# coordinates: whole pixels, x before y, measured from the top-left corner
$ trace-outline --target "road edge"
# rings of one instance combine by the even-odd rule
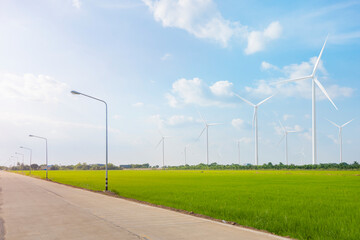
[[[267,234],[281,238],[285,240],[296,240],[288,236],[283,236],[277,235],[268,231],[254,228],[249,226],[242,225],[235,222],[223,220],[211,217],[206,215],[200,214],[185,210],[152,203],[135,199],[122,196],[115,192],[109,191],[103,191],[93,190],[81,187],[63,183],[57,182],[50,179],[46,179],[33,175],[27,175],[20,173],[13,172],[7,171],[7,172],[21,175],[25,177],[29,177],[65,186],[70,187],[87,191],[104,195],[111,197],[118,198],[132,202],[140,204],[164,209],[179,213],[188,215],[204,219],[215,222],[220,224],[224,224],[230,226],[242,228],[251,231],[259,233]],[[0,238],[0,240],[5,240],[3,239]]]

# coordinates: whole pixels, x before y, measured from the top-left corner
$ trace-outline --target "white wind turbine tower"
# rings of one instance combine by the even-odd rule
[[[238,157],[238,163],[240,166],[241,162],[241,160],[240,162],[241,158],[241,157],[240,153],[241,155],[240,149],[241,151],[240,146],[240,144],[242,140],[240,139],[236,139],[238,140],[235,140],[237,144],[238,155],[237,153]]]
[[[286,129],[281,122],[280,120],[279,122],[283,131],[283,135],[280,141],[279,140],[279,145],[284,138],[285,138],[285,159],[286,165],[290,165],[288,163],[288,139],[287,137],[288,133],[294,133],[298,131],[294,131],[292,130],[290,131]]]
[[[184,154],[185,166],[187,163],[187,150],[189,146],[189,144],[187,144],[184,148]]]
[[[162,142],[162,155],[163,165],[163,169],[165,166],[165,138],[169,138],[169,136],[164,136],[159,130],[159,132],[161,136],[161,138],[159,142],[156,146],[156,149]]]
[[[329,120],[328,121],[335,126],[339,128],[339,134],[338,138],[339,136],[340,152],[340,163],[342,163],[342,128],[354,120],[353,118],[352,120],[351,120],[344,124],[340,126]]]
[[[257,113],[258,107],[267,101],[275,95],[275,94],[263,100],[257,104],[254,104],[247,100],[236,94],[234,95],[236,96],[251,106],[254,107],[253,124],[253,125],[255,129],[255,165],[258,165],[258,120]]]
[[[337,106],[334,103],[328,94],[323,86],[317,78],[316,73],[321,57],[327,41],[328,37],[327,37],[322,48],[320,53],[314,66],[312,74],[307,76],[302,77],[283,81],[277,82],[274,84],[280,84],[289,82],[293,82],[302,80],[311,79],[312,81],[312,164],[317,164],[316,139],[316,94],[315,89],[316,91],[316,84],[332,104],[335,108],[337,110],[338,110]]]
[[[206,148],[207,146],[206,153],[206,161],[208,166],[209,164],[209,145],[208,132],[208,128],[211,126],[221,125],[223,123],[207,123],[199,111],[199,114],[201,117],[203,121],[205,126],[201,132],[198,138],[197,139],[197,140],[201,137],[205,130],[206,130]]]

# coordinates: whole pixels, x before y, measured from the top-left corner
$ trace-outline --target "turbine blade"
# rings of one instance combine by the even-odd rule
[[[249,101],[234,93],[235,97],[236,96],[251,106],[253,106],[254,108],[255,104],[254,104]]]
[[[318,78],[314,78],[315,83],[316,83],[321,90],[332,104],[335,108],[337,111],[338,109],[337,107],[330,97],[323,86],[317,79]]]
[[[198,111],[198,113],[200,116],[205,125],[207,125],[207,123],[201,113]]]
[[[207,127],[204,127],[197,139],[196,141],[200,140],[198,139],[200,138]]]
[[[272,95],[269,97],[263,100],[256,105],[259,106],[267,101],[272,98],[272,97],[276,94]]]
[[[272,85],[283,84],[285,83],[298,81],[308,79],[313,77],[310,75],[308,76],[297,78],[286,80],[279,81],[271,83],[269,84]]]
[[[299,131],[291,130],[293,131],[287,131],[287,133],[295,133]]]
[[[280,125],[284,131],[285,132],[286,132],[286,128],[285,128],[280,120],[279,121]]]
[[[327,119],[325,119],[335,126],[339,128],[340,128],[340,126],[331,121]]]
[[[223,125],[225,123],[210,123],[212,124],[208,124],[208,126],[214,126],[219,125]]]
[[[354,119],[351,120],[341,126],[342,127],[346,126],[348,124],[354,120]]]
[[[285,134],[284,134],[278,143],[277,146],[281,143],[285,136]]]
[[[318,67],[318,65],[319,63],[324,49],[327,41],[328,40],[328,36],[327,36],[322,48],[320,53],[314,66],[313,72],[312,72],[311,76],[314,76]]]
[[[256,108],[254,108],[253,118],[252,125],[253,129],[254,128],[254,124],[256,119]]]
[[[158,129],[159,134],[163,137],[164,136],[162,132],[161,133],[160,129]]]
[[[155,148],[157,149],[159,145],[160,145],[163,140],[163,138],[161,138],[161,139],[158,144],[157,144]]]

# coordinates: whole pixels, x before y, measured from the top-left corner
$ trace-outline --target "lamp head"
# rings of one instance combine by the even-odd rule
[[[33,135],[29,135],[29,137],[35,137]]]
[[[81,93],[73,90],[72,92],[71,90],[71,93],[76,95],[80,95]]]

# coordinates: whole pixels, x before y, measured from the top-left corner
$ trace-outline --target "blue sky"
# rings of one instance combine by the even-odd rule
[[[11,1],[0,1],[0,106],[2,110],[0,121],[1,139],[0,160],[5,163],[21,144],[33,149],[35,163],[44,163],[44,145],[41,140],[29,138],[29,133],[49,138],[49,164],[103,163],[105,150],[104,105],[80,96],[70,95],[70,90],[76,90],[103,99],[109,103],[109,160],[115,164],[139,163],[162,164],[161,148],[154,148],[160,139],[159,130],[172,138],[165,139],[166,165],[179,165],[184,163],[183,148],[188,144],[188,164],[197,164],[205,161],[205,135],[197,139],[203,127],[198,111],[211,123],[224,123],[209,129],[210,162],[228,164],[237,162],[236,138],[241,140],[241,163],[253,163],[254,145],[252,122],[253,109],[234,96],[234,92],[255,103],[277,92],[278,94],[259,108],[259,164],[284,162],[284,142],[278,143],[281,138],[280,121],[290,130],[299,131],[289,136],[289,162],[294,164],[311,163],[311,80],[274,87],[271,82],[310,74],[328,33],[329,37],[319,66],[318,77],[338,107],[337,112],[317,87],[318,162],[339,162],[338,130],[325,119],[341,124],[355,118],[343,131],[344,162],[359,161],[360,151],[358,147],[360,140],[359,108],[360,44],[360,1],[286,1],[266,2],[262,1],[168,0],[135,0],[113,1],[59,0]]]

